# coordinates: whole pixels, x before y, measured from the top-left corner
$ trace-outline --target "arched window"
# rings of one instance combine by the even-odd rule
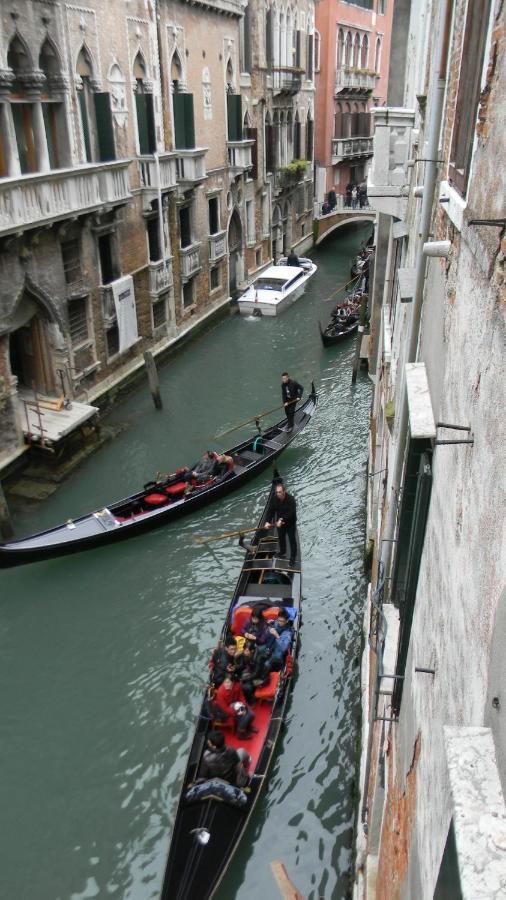
[[[354,102],[351,115],[351,136],[356,136],[360,133],[359,130],[359,108],[358,103]]]
[[[287,116],[286,132],[287,134],[287,162],[291,161],[294,157],[293,149],[293,122],[292,113],[289,109]]]
[[[291,67],[294,63],[293,46],[293,22],[291,10],[288,8],[286,19],[286,38],[285,42],[286,46],[286,52],[285,56],[286,60],[286,65]]]
[[[16,78],[20,75],[27,73],[33,70],[33,63],[27,46],[20,36],[17,32],[13,37],[8,48],[7,61],[8,66],[13,72]]]
[[[346,36],[345,47],[345,66],[352,66],[352,37],[351,32],[348,31]]]
[[[232,93],[234,90],[234,75],[232,62],[230,58],[228,59],[226,70],[226,87],[227,93]]]
[[[34,104],[26,102],[15,102],[10,107],[13,118],[20,172],[24,174],[39,171],[36,134],[37,124],[34,119]],[[16,32],[10,43],[7,55],[7,63],[14,75],[14,81],[12,88],[17,97],[24,97],[27,88],[23,78],[33,71],[33,63],[27,46]]]
[[[361,69],[367,69],[368,65],[368,39],[367,35],[364,35],[362,40],[361,55]]]
[[[344,33],[342,28],[340,28],[338,33],[337,46],[337,67],[339,68],[343,66],[345,62],[345,48]]]
[[[380,72],[381,56],[381,39],[382,38],[378,37],[376,42],[375,63],[375,72],[378,73]]]
[[[268,111],[265,118],[265,133],[266,173],[273,172],[275,168],[276,154],[276,138],[274,126]]]
[[[349,103],[344,103],[343,113],[342,138],[349,138],[351,135],[351,108]]]
[[[341,103],[336,103],[335,110],[334,133],[334,138],[343,138],[343,116],[342,107]]]
[[[46,37],[41,47],[38,64],[46,78],[45,93],[47,97],[41,103],[44,123],[48,157],[50,168],[57,168],[70,163],[66,118],[62,94],[64,82],[61,76],[61,68],[59,55],[53,43]]]
[[[358,33],[356,33],[355,36],[353,48],[353,65],[356,69],[360,64],[360,37]]]
[[[298,109],[295,115],[294,129],[293,148],[293,153],[294,159],[300,159],[302,150],[301,145],[301,126]]]
[[[176,50],[172,56],[171,65],[172,98],[174,133],[174,144],[177,149],[191,149],[195,147],[193,94],[183,91],[183,69],[178,52]]]
[[[284,110],[280,112],[279,119],[278,142],[278,158],[280,162],[280,165],[286,165],[287,161],[286,132],[286,123]]]
[[[83,45],[78,56],[76,70],[77,74],[78,98],[86,161],[91,162],[99,159],[94,85],[93,76],[94,72],[92,58],[87,48]]]
[[[306,123],[306,148],[305,159],[311,162],[313,155],[313,146],[314,128],[310,110],[308,112]]]
[[[151,86],[146,77],[146,65],[143,57],[139,50],[134,61],[133,72],[137,122],[138,147],[140,155],[149,155],[156,152],[156,141],[153,99],[151,91]]]
[[[280,12],[279,17],[278,51],[278,65],[282,66],[286,66],[286,52],[285,29],[285,17],[283,12]]]
[[[173,55],[171,63],[171,80],[174,94],[180,90],[182,79],[182,67],[181,62],[179,56],[176,51]]]

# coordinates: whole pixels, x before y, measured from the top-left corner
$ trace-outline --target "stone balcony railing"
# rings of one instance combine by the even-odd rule
[[[173,277],[172,262],[171,258],[167,258],[156,262],[149,262],[149,291],[153,294],[158,294],[167,290],[173,285]]]
[[[96,210],[105,205],[123,204],[131,197],[128,173],[129,159],[113,162],[92,164],[8,178],[0,179],[0,234],[6,234],[65,218]]]
[[[362,93],[368,93],[374,89],[379,76],[366,69],[362,69],[346,66],[336,69],[335,89],[335,93],[339,94],[350,90],[354,92],[359,91]]]
[[[350,138],[340,138],[332,139],[332,147],[331,149],[332,159],[333,166],[343,160],[352,158],[372,155],[373,151],[373,137],[352,137]]]
[[[406,164],[411,155],[412,135],[415,114],[413,109],[382,107],[371,109],[374,124],[373,159],[368,178],[368,195],[378,211],[402,219],[406,212],[408,178]]]
[[[227,142],[228,152],[228,162],[231,169],[237,173],[241,173],[252,167],[252,149],[255,143],[255,140],[244,140],[240,141],[231,141]]]
[[[209,259],[212,264],[226,255],[227,249],[227,234],[225,230],[209,236]]]
[[[274,93],[283,93],[294,94],[299,92],[301,88],[302,69],[297,67],[280,67],[272,67],[272,86]]]
[[[204,180],[206,176],[205,155],[208,148],[196,148],[192,149],[176,149],[174,152],[176,167],[176,179],[178,183],[187,184],[194,184]]]
[[[173,152],[168,152],[159,155],[157,164],[157,158],[152,155],[138,157],[139,175],[141,188],[148,190],[168,190],[177,186],[176,175],[176,160]]]
[[[189,279],[201,269],[200,250],[200,243],[195,243],[187,247],[180,249],[181,272],[183,279]]]

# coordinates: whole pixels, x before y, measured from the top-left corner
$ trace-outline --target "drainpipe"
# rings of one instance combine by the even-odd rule
[[[439,142],[446,85],[446,75],[450,32],[454,0],[442,0],[439,11],[438,32],[438,49],[435,54],[431,80],[431,100],[423,190],[423,195],[416,255],[415,272],[415,281],[412,312],[405,363],[415,362],[417,357],[427,260],[423,252],[423,245],[428,241],[438,169]],[[401,486],[408,432],[408,411],[406,386],[404,382],[399,413],[398,438],[397,450],[381,553],[381,558],[385,565],[385,571],[389,573],[392,549],[396,528],[399,491]]]

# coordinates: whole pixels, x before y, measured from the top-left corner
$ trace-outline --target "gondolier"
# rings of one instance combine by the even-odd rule
[[[296,523],[297,519],[296,504],[294,497],[286,491],[283,484],[278,484],[275,488],[275,492],[269,504],[267,511],[267,520],[264,527],[268,530],[273,524],[277,525],[280,551],[281,558],[286,555],[286,537],[288,536],[290,547],[290,565],[293,569],[297,555],[297,544]]]
[[[303,391],[303,387],[293,379],[291,379],[288,372],[282,372],[282,399],[287,417],[288,422],[287,431],[289,432],[293,430],[296,402],[302,397]]]

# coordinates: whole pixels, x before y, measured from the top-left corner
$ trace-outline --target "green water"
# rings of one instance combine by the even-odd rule
[[[253,524],[264,504],[269,477],[266,473],[233,495],[190,517],[119,545],[0,573],[0,682],[3,688],[0,727],[1,842],[0,859],[0,896],[9,900],[105,897],[139,899],[158,897],[176,804],[210,653],[216,641],[242,561],[241,551],[231,541],[202,548],[192,538]],[[351,859],[352,790],[359,697],[360,630],[365,591],[362,573],[364,482],[370,383],[363,373],[354,388],[350,381],[354,341],[327,350],[321,346],[316,320],[327,318],[332,305],[323,299],[349,276],[350,258],[370,231],[370,226],[329,239],[313,256],[320,269],[303,296],[277,320],[229,318],[189,346],[160,372],[164,411],[156,412],[145,386],[116,408],[110,419],[126,427],[114,442],[104,447],[40,507],[17,517],[16,535],[44,528],[130,493],[156,473],[193,461],[218,432],[280,402],[280,373],[286,368],[308,389],[314,377],[321,399],[314,420],[279,460],[279,468],[297,499],[304,570],[304,621],[297,676],[282,739],[266,789],[219,894],[220,900],[278,897],[269,862],[280,858],[305,898],[345,898]],[[240,431],[224,441],[227,446],[248,435]]]

